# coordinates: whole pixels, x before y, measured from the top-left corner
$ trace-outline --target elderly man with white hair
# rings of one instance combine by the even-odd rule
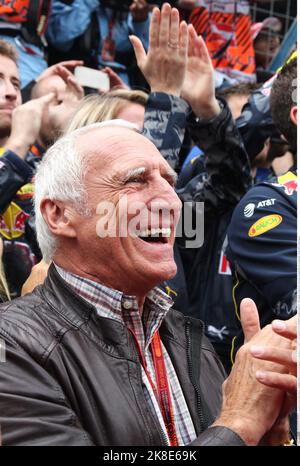
[[[0,421],[3,445],[145,445],[257,445],[267,433],[286,433],[286,418],[281,416],[285,396],[283,391],[260,384],[254,377],[257,369],[288,373],[286,366],[251,358],[250,348],[252,344],[273,346],[288,350],[291,342],[272,332],[270,327],[259,331],[257,311],[252,300],[245,300],[241,312],[246,339],[251,339],[239,350],[234,368],[221,393],[224,372],[212,347],[203,334],[202,324],[171,309],[171,298],[155,286],[176,274],[173,249],[175,230],[181,208],[181,204],[174,190],[174,172],[150,141],[132,129],[130,124],[118,121],[96,124],[75,131],[57,141],[49,150],[40,165],[36,177],[36,220],[38,240],[45,259],[52,261],[45,283],[26,296],[2,305],[0,311],[0,341],[6,349],[0,372]]]

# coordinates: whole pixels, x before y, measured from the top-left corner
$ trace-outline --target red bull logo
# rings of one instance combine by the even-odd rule
[[[284,187],[285,191],[286,194],[290,196],[293,195],[294,192],[297,191],[297,180],[292,180],[287,182],[282,185]]]
[[[25,221],[29,218],[29,214],[25,212],[18,206],[14,203],[11,203],[7,210],[5,212],[0,218],[0,234],[6,239],[10,240],[15,239],[20,237],[24,234],[25,230]]]
[[[279,183],[273,183],[274,186],[280,187],[284,189],[286,195],[291,196],[296,192],[297,192],[297,179],[296,175],[291,172],[289,172],[284,175],[278,178]]]
[[[24,232],[25,230],[25,222],[28,217],[29,219],[29,215],[23,211],[20,212],[20,213],[16,215],[13,229],[17,232]]]

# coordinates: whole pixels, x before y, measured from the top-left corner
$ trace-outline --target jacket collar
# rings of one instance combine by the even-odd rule
[[[126,295],[122,291],[116,290],[94,281],[77,275],[67,271],[55,264],[55,267],[58,273],[71,288],[76,295],[78,295],[94,307],[98,316],[114,320],[124,325],[135,334],[136,338],[143,353],[147,349],[151,342],[154,335],[159,328],[162,321],[173,304],[172,299],[157,287],[151,290],[146,297],[142,316],[140,313],[136,296]]]
[[[49,268],[48,274],[43,286],[41,288],[41,292],[52,307],[57,310],[62,317],[74,327],[79,327],[90,319],[91,313],[95,310],[94,306],[89,303],[73,292],[72,288],[60,277],[53,263],[52,263]]]
[[[100,347],[111,354],[115,356],[129,359],[137,363],[138,359],[134,342],[130,333],[124,324],[110,318],[99,316],[96,307],[75,293],[69,284],[59,275],[54,264],[51,264],[44,284],[36,289],[36,292],[41,294],[51,308],[60,315],[66,323],[66,327],[71,327],[79,329],[83,332]],[[169,315],[174,313],[168,312],[162,322],[160,333],[163,340],[165,336],[177,341],[177,336],[172,329],[174,321],[174,317],[170,319]],[[179,313],[178,312],[179,322],[185,318]],[[184,345],[181,337],[181,344]],[[170,320],[170,325],[166,323]]]

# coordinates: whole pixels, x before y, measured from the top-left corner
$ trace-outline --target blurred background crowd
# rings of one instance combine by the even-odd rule
[[[169,42],[169,56],[164,55],[163,47],[151,51],[150,19],[155,6],[161,7],[163,2],[140,0],[60,0],[18,1],[0,0],[0,177],[1,294],[3,302],[25,293],[44,280],[49,265],[44,262],[36,240],[33,214],[34,172],[47,148],[64,132],[98,121],[120,118],[136,123],[154,143],[178,174],[177,192],[182,200],[203,201],[205,205],[205,243],[195,251],[187,249],[178,241],[175,246],[178,270],[177,277],[161,286],[175,301],[175,308],[204,321],[207,334],[229,372],[235,353],[239,334],[238,304],[245,294],[257,300],[263,323],[267,323],[274,315],[285,319],[295,312],[296,266],[296,218],[292,206],[289,212],[292,218],[289,232],[282,230],[282,236],[290,248],[279,253],[275,268],[264,245],[253,248],[234,236],[240,229],[240,217],[233,216],[231,245],[227,232],[234,209],[253,184],[263,182],[275,176],[277,185],[283,185],[287,195],[295,194],[296,139],[292,128],[278,129],[278,122],[285,118],[284,107],[292,104],[287,95],[285,101],[279,96],[271,116],[269,97],[274,77],[296,49],[297,0],[175,0],[169,3],[179,9],[180,19],[192,25],[194,33],[202,38],[206,47],[198,55],[199,63],[181,63],[176,56],[176,46]],[[191,89],[174,91],[159,70],[159,59],[179,75],[184,65],[191,74],[206,72],[201,54],[207,49],[213,66],[213,88],[223,116],[216,122],[205,116],[201,132],[193,126]],[[276,215],[278,200],[268,194],[260,208]],[[257,202],[249,198],[244,212],[236,214],[254,221],[253,206]],[[288,74],[289,84],[296,78],[296,58],[294,53]],[[240,247],[245,254],[241,259],[236,257]],[[143,53],[148,53],[147,67],[143,62]],[[210,89],[210,76],[202,89]],[[282,89],[291,90],[283,80]]]

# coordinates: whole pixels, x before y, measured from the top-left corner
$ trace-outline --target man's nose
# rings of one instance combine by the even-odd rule
[[[6,80],[5,83],[5,98],[8,100],[12,100],[10,101],[16,100],[17,96],[17,90],[15,86],[8,80]]]
[[[164,185],[160,185],[160,189],[156,191],[152,201],[152,208],[163,211],[165,210],[167,211],[171,210],[175,212],[180,212],[181,208],[182,208],[182,204],[173,187],[166,181]]]
[[[176,193],[174,186],[173,186],[164,178],[160,177],[157,181],[157,183],[155,187],[158,194],[158,197],[163,198],[164,198],[170,202],[171,201],[176,203],[177,202],[181,203]]]

